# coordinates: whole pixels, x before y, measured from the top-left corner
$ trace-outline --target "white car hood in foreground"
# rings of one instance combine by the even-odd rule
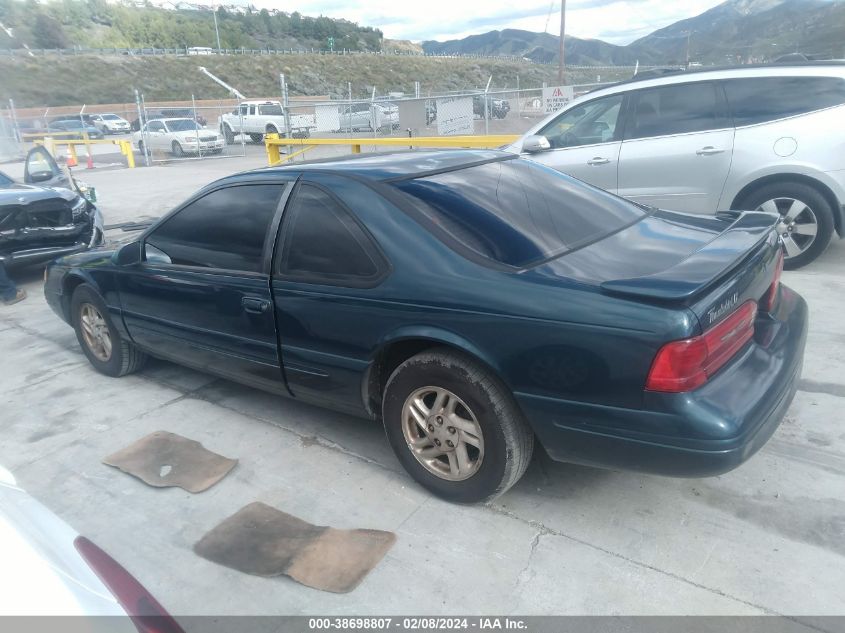
[[[73,542],[78,535],[73,529],[18,487],[10,473],[0,466],[0,595],[0,616],[41,615],[127,615],[116,600],[78,553]],[[127,618],[111,621],[111,625],[118,628],[131,623]]]

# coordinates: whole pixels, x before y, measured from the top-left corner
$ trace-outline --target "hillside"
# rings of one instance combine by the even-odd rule
[[[427,41],[422,43],[423,50],[429,54],[474,54],[519,56],[541,63],[557,62],[560,37],[547,33],[537,33],[515,29],[505,29],[443,42]],[[617,46],[598,40],[588,40],[567,36],[565,42],[565,54],[567,63],[575,65],[598,65],[631,64],[636,62],[636,54],[624,47]]]
[[[567,64],[631,64],[638,60],[643,64],[673,64],[686,62],[687,33],[690,41],[690,60],[707,64],[719,64],[752,60],[768,60],[785,53],[798,51],[826,58],[845,58],[845,0],[728,0],[698,16],[679,21],[625,46],[617,46],[598,40],[585,40],[568,36],[564,45]],[[422,42],[426,53],[516,55],[543,62],[556,62],[558,57],[559,36],[550,34],[506,29],[443,42],[431,41]]]
[[[379,94],[396,91],[414,94],[414,81],[420,81],[423,94],[484,87],[489,76],[493,75],[493,89],[515,88],[518,74],[521,88],[539,88],[544,81],[555,82],[556,70],[553,66],[485,59],[463,59],[363,54],[336,56],[303,54],[291,55],[177,57],[173,56],[99,56],[89,55],[25,57],[0,57],[0,104],[12,97],[18,107],[75,104],[117,103],[134,101],[133,87],[139,89],[148,100],[189,100],[192,94],[198,99],[222,98],[228,96],[226,92],[198,71],[200,63],[248,96],[267,96],[279,93],[279,73],[285,72],[292,95],[320,95],[347,96],[347,81],[352,83],[354,98],[369,97],[374,85]],[[595,81],[595,74],[585,72],[573,77],[575,81]],[[608,80],[622,77],[603,72],[602,77]]]
[[[20,48],[25,44],[32,48],[180,48],[196,46],[216,47],[214,16],[211,11],[167,10],[150,7],[141,8],[97,0],[51,1],[39,3],[14,0],[0,0],[0,21],[14,33],[13,39],[0,29],[0,48]],[[333,49],[338,50],[381,51],[382,35],[380,30],[339,19],[303,16],[295,11],[288,13],[263,9],[252,13],[234,13],[221,7],[216,11],[221,47],[227,49],[248,48],[252,49],[329,48],[329,38],[333,38]]]

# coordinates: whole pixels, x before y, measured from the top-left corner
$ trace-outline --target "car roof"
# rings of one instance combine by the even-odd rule
[[[360,178],[379,181],[419,177],[436,173],[457,170],[488,162],[518,158],[517,154],[494,150],[460,149],[429,149],[398,152],[376,153],[327,159],[286,166],[268,167],[239,174],[243,176],[247,174],[329,172],[355,176]]]
[[[751,64],[736,66],[710,67],[697,67],[689,70],[677,69],[669,69],[665,72],[657,75],[650,71],[644,71],[641,76],[637,76],[589,92],[576,99],[580,101],[606,94],[613,94],[635,89],[701,81],[730,79],[735,78],[796,76],[820,76],[845,77],[845,62],[837,61],[822,62],[813,60],[812,62],[791,62],[772,64]]]

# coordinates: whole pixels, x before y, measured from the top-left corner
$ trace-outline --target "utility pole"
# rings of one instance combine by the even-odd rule
[[[686,34],[687,35],[686,42],[686,63],[685,65],[686,69],[689,69],[690,59],[690,41],[691,31],[688,30]]]
[[[217,11],[212,4],[212,10],[213,14],[215,31],[216,35],[217,49],[217,53],[219,54],[221,50],[220,36],[219,33],[217,17]]]
[[[561,0],[561,7],[560,37],[559,46],[559,54],[558,77],[558,81],[559,85],[565,85],[565,53],[564,49],[565,27],[566,0]]]

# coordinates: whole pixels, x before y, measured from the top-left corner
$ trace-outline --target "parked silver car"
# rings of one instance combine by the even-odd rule
[[[637,78],[585,94],[536,125],[507,149],[532,155],[532,159],[637,202],[666,209],[705,214],[732,209],[756,209],[779,213],[787,268],[799,268],[822,254],[835,231],[843,237],[845,213],[845,63],[810,63],[682,72],[653,78]]]

